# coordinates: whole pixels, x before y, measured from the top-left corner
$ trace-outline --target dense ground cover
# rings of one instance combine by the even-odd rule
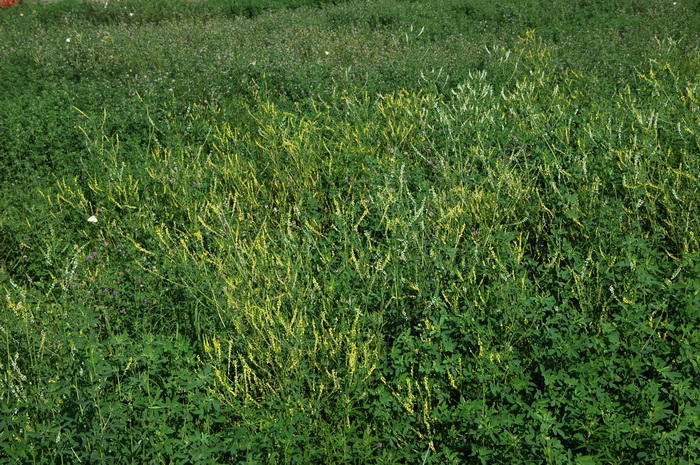
[[[0,293],[0,463],[696,463],[700,462],[700,219],[699,10],[697,1],[357,1],[115,1],[105,4],[64,0],[52,4],[21,3],[0,11],[0,106]]]

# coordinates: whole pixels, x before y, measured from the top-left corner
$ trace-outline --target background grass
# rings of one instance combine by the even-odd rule
[[[699,461],[699,229],[698,2],[593,2],[369,1],[323,2],[245,1],[79,3],[66,0],[49,4],[23,3],[0,12],[0,71],[3,117],[0,121],[0,285],[3,294],[0,367],[0,463],[694,463]]]

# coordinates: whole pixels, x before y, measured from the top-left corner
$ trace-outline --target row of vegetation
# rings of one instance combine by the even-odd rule
[[[389,464],[410,463],[687,464],[700,462],[700,55],[698,2],[645,0],[596,1],[384,0],[113,1],[102,3],[65,0],[54,3],[21,2],[0,12],[0,108],[0,415],[0,464],[110,463]]]

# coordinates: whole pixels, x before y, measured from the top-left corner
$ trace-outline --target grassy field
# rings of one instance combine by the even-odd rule
[[[21,3],[0,12],[0,464],[521,464],[700,464],[700,3],[696,0],[412,0],[243,0]]]

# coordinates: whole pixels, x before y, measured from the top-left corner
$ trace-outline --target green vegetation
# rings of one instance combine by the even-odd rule
[[[691,464],[700,462],[700,251],[700,9],[697,1],[622,0],[610,1],[374,0],[112,1],[105,4],[64,0],[50,4],[24,2],[0,11],[0,108],[0,464],[111,463],[404,464]]]

